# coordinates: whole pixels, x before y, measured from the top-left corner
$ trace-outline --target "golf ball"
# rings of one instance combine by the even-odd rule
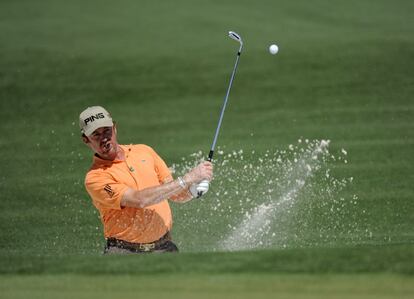
[[[279,50],[278,46],[274,44],[272,44],[269,48],[269,52],[273,55],[277,54]]]

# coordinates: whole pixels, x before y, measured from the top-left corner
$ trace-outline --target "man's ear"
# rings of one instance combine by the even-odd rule
[[[82,137],[82,141],[86,144],[88,144],[90,142],[88,138],[85,134],[82,134],[81,139]]]
[[[113,125],[113,129],[115,133],[116,134],[117,134],[117,130],[116,123],[114,120]]]

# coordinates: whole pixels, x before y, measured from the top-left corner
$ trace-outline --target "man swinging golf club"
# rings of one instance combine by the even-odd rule
[[[100,214],[104,227],[104,232],[107,242],[105,253],[156,252],[171,252],[178,251],[176,245],[172,242],[170,232],[172,225],[171,211],[167,199],[176,202],[186,202],[195,197],[199,197],[207,192],[213,175],[213,167],[211,163],[229,95],[243,46],[242,38],[236,33],[230,30],[229,37],[239,43],[236,59],[221,111],[219,120],[207,161],[201,163],[182,177],[173,180],[170,171],[164,162],[153,149],[145,145],[118,145],[117,140],[117,130],[110,115],[104,108],[97,106],[88,108],[80,114],[80,126],[84,143],[90,147],[95,154],[93,164],[86,176],[85,182],[86,188]]]
[[[179,203],[183,203],[208,192],[208,182],[199,183],[205,180],[210,181],[213,175],[212,162],[204,161],[183,176],[174,180],[166,164],[151,147],[142,144],[134,145],[120,145],[117,141],[117,128],[110,115],[103,107],[96,106],[88,108],[81,113],[79,119],[83,142],[94,152],[93,163],[86,175],[85,182],[86,189],[100,214],[106,240],[105,253],[175,252],[179,250],[172,240],[170,232],[172,228],[172,216],[168,200]]]

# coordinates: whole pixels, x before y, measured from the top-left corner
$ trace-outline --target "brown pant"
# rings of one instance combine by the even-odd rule
[[[113,246],[107,247],[105,248],[104,253],[105,254],[111,254],[109,255],[116,254],[128,254],[147,253],[162,253],[173,252],[177,252],[179,251],[177,247],[173,242],[169,241],[171,244],[168,245],[168,247],[160,249],[155,249],[148,251],[133,251],[129,249],[122,248]]]
[[[171,241],[171,237],[168,231],[163,237],[156,241],[152,243],[140,244],[136,243],[132,243],[112,238],[107,239],[107,243],[103,254],[123,254],[146,253],[157,253],[174,252],[178,252],[177,246]]]

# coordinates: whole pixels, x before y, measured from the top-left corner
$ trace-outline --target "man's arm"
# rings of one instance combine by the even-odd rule
[[[121,200],[121,207],[129,207],[142,208],[162,202],[162,201],[170,198],[175,201],[182,202],[190,200],[191,196],[188,191],[189,186],[195,183],[198,183],[206,178],[209,182],[212,178],[212,164],[206,161],[201,163],[184,176],[183,178],[185,186],[181,185],[179,180],[177,179],[159,186],[151,187],[141,190],[135,190],[131,188],[126,190]]]
[[[184,191],[178,180],[175,180],[168,183],[158,186],[148,188],[141,190],[135,190],[131,188],[127,189],[124,194],[121,201],[121,207],[129,207],[142,208],[159,203],[167,199]]]

